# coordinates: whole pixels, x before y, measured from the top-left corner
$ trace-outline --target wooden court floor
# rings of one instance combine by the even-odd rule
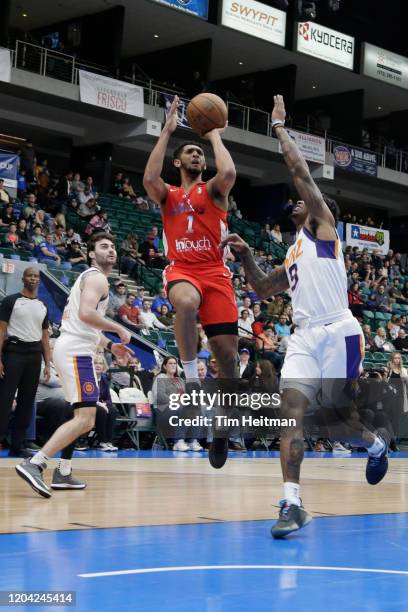
[[[16,475],[14,468],[19,459],[0,458],[0,489],[2,493],[0,508],[0,533],[8,533],[116,527],[276,519],[278,501],[282,492],[279,458],[246,458],[230,460],[222,470],[217,471],[210,467],[207,457],[188,457],[176,458],[103,458],[74,460],[75,475],[87,482],[88,486],[84,491],[55,491],[50,500],[40,497]],[[350,515],[408,512],[408,459],[392,459],[386,479],[374,488],[365,482],[365,458],[310,458],[303,461],[301,497],[306,508],[315,516]],[[55,462],[51,462],[44,479],[49,483]]]

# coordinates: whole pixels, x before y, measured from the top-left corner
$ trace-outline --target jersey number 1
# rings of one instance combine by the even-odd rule
[[[194,218],[193,215],[189,215],[187,216],[188,224],[187,228],[186,233],[193,233],[193,222]]]

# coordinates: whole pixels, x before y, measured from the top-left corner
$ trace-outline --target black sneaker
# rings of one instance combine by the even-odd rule
[[[226,462],[228,455],[228,438],[218,438],[214,438],[209,447],[209,461],[212,467],[216,469],[222,468]]]
[[[31,462],[27,458],[27,460],[20,464],[15,467],[17,474],[23,479],[40,495],[47,498],[51,497],[52,493],[48,486],[44,483],[43,478],[43,469],[42,467]]]
[[[388,454],[389,442],[381,436],[379,436],[384,443],[384,449],[382,453],[377,457],[369,455],[366,468],[366,479],[369,484],[374,485],[378,484],[382,480],[386,474],[388,470]]]
[[[273,538],[278,539],[283,538],[291,533],[300,529],[310,523],[312,519],[312,516],[306,512],[304,508],[295,504],[288,504],[286,500],[282,500],[280,503],[281,507],[280,509],[278,521],[272,526],[271,531]]]

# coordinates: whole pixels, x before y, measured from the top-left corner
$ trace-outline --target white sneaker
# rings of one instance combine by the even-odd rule
[[[184,439],[180,439],[175,443],[173,447],[173,451],[180,451],[185,452],[190,450],[190,446],[186,443]]]
[[[104,442],[98,444],[97,449],[98,450],[105,452],[109,452],[112,450],[109,444],[110,443],[102,443]]]
[[[332,452],[339,452],[344,453],[351,454],[352,451],[346,448],[339,442],[335,442],[332,449]]]
[[[113,444],[108,442],[107,444],[109,448],[110,451],[114,452],[118,451],[118,447],[114,446]]]
[[[189,443],[189,449],[196,452],[200,452],[203,451],[203,447],[200,444],[197,439],[194,439],[193,441]]]

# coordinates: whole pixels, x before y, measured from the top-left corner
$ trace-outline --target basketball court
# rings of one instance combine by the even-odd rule
[[[315,518],[307,528],[283,540],[272,540],[270,528],[278,513],[277,502],[282,491],[278,453],[232,453],[224,469],[216,471],[211,468],[204,452],[192,457],[181,453],[121,451],[111,457],[95,452],[76,453],[75,474],[89,484],[85,491],[55,491],[51,500],[43,499],[30,490],[16,475],[13,467],[18,461],[2,457],[0,464],[0,480],[3,497],[0,540],[2,567],[8,569],[0,576],[0,590],[13,591],[76,591],[75,609],[212,611],[262,609],[274,610],[286,605],[306,611],[315,609],[389,611],[406,609],[408,605],[407,510],[408,453],[392,453],[389,471],[384,481],[375,488],[365,484],[365,459],[363,455],[335,456],[331,453],[305,453],[302,491],[304,506]]]

